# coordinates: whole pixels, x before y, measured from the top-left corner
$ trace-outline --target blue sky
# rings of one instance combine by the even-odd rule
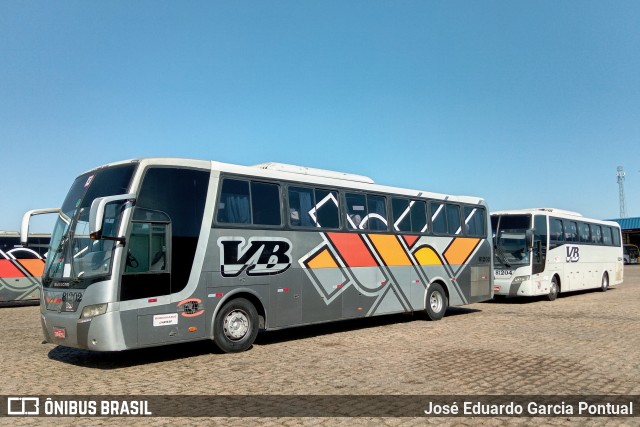
[[[113,1],[105,2],[0,0],[0,155],[5,183],[0,186],[0,230],[18,230],[22,213],[31,208],[60,206],[74,177],[91,168],[113,161],[150,156],[176,156],[248,164],[275,161],[369,175],[378,183],[446,193],[484,196],[492,210],[544,206],[573,210],[595,218],[619,217],[616,166],[624,165],[627,216],[640,216],[640,31],[640,1],[629,1],[365,0],[187,1]],[[45,219],[36,228],[49,226]]]

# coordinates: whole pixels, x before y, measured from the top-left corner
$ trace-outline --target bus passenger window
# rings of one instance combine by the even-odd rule
[[[571,221],[567,221],[565,224],[565,237],[567,242],[576,242],[578,241],[578,237],[577,226],[576,222]]]
[[[591,238],[590,237],[590,232],[589,225],[581,222],[578,226],[579,232],[579,238],[580,242],[584,242],[585,243],[590,242]]]
[[[223,182],[220,200],[218,206],[217,222],[221,223],[242,224],[250,224],[251,218],[249,196],[249,185],[247,181],[243,181],[231,179],[225,179]]]
[[[447,220],[446,216],[444,212],[444,204],[436,202],[431,202],[430,205],[432,227],[432,231],[437,234],[447,234]]]
[[[367,200],[368,212],[366,225],[363,228],[374,231],[387,231],[386,206],[386,202],[385,197],[368,195]]]
[[[312,189],[297,187],[290,187],[288,191],[289,210],[290,222],[290,226],[311,227],[317,225],[310,213],[314,206],[314,194]]]
[[[460,216],[460,207],[456,205],[448,204],[446,206],[447,224],[448,234],[453,235],[458,235],[462,232]]]
[[[251,184],[251,202],[253,218],[253,224],[258,225],[266,225],[277,226],[281,225],[279,186],[276,184],[253,182]]]
[[[422,201],[412,201],[410,206],[411,218],[411,232],[419,232],[423,233],[427,232],[428,228],[426,209],[426,203]]]
[[[592,243],[598,244],[602,244],[602,233],[601,226],[599,225],[591,224],[590,227],[591,227]]]
[[[553,241],[560,242],[564,241],[563,226],[562,221],[558,219],[552,218],[550,222],[550,239]]]
[[[361,194],[346,194],[347,212],[347,217],[348,229],[353,230],[357,230],[361,228],[361,223],[367,215],[366,204],[366,199],[365,195]]]
[[[340,228],[338,194],[336,191],[332,191],[319,189],[315,189],[315,198],[316,202],[314,209],[310,212],[315,218],[318,227],[335,229]]]
[[[411,218],[409,206],[410,206],[409,201],[405,199],[392,198],[392,207],[393,229],[396,231],[411,231]]]
[[[620,231],[618,228],[614,227],[612,228],[613,236],[613,245],[619,247],[620,245]]]
[[[471,236],[484,236],[484,227],[485,222],[484,209],[480,208],[475,208],[466,206],[468,207],[464,207],[464,212],[466,231],[466,235]]]
[[[612,231],[611,227],[603,226],[603,244],[606,245],[612,245]]]

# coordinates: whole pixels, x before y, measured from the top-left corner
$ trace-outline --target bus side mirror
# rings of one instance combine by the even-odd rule
[[[534,230],[533,229],[529,229],[525,231],[526,246],[528,250],[532,249],[533,245],[534,234]]]
[[[116,202],[127,202],[134,203],[136,200],[136,194],[123,194],[119,195],[96,198],[92,203],[89,215],[89,235],[92,240],[97,240],[101,239],[106,240],[115,240],[124,243],[124,237],[110,236],[103,235],[106,209],[108,204]]]
[[[48,208],[44,209],[36,209],[27,211],[23,216],[21,225],[20,236],[20,243],[24,246],[26,246],[28,241],[28,235],[29,225],[31,217],[37,215],[54,213],[58,213],[62,210],[59,208]]]

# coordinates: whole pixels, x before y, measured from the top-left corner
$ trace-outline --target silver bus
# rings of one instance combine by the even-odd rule
[[[158,158],[145,158],[106,165],[81,174],[70,187],[55,226],[43,279],[41,322],[46,341],[59,345],[101,351],[115,351],[211,338],[224,353],[248,350],[260,329],[268,330],[383,314],[424,311],[431,320],[442,319],[447,307],[492,299],[492,244],[487,237],[490,227],[486,205],[480,197],[456,196],[382,186],[363,176],[275,163],[241,166],[210,161]]]

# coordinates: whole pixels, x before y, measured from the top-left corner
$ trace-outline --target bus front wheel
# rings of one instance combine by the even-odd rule
[[[550,301],[554,301],[557,298],[559,290],[558,281],[556,276],[554,276],[551,281],[549,292],[547,295],[547,299]]]
[[[605,272],[602,278],[601,289],[602,292],[606,292],[609,286],[609,281],[608,274]]]
[[[259,324],[257,311],[253,304],[244,298],[237,298],[226,303],[217,314],[214,323],[214,343],[224,352],[241,352],[250,348],[257,336]]]
[[[441,285],[437,283],[432,283],[429,287],[426,298],[426,312],[429,319],[433,321],[441,319],[444,315],[448,306],[448,300],[445,292]]]

